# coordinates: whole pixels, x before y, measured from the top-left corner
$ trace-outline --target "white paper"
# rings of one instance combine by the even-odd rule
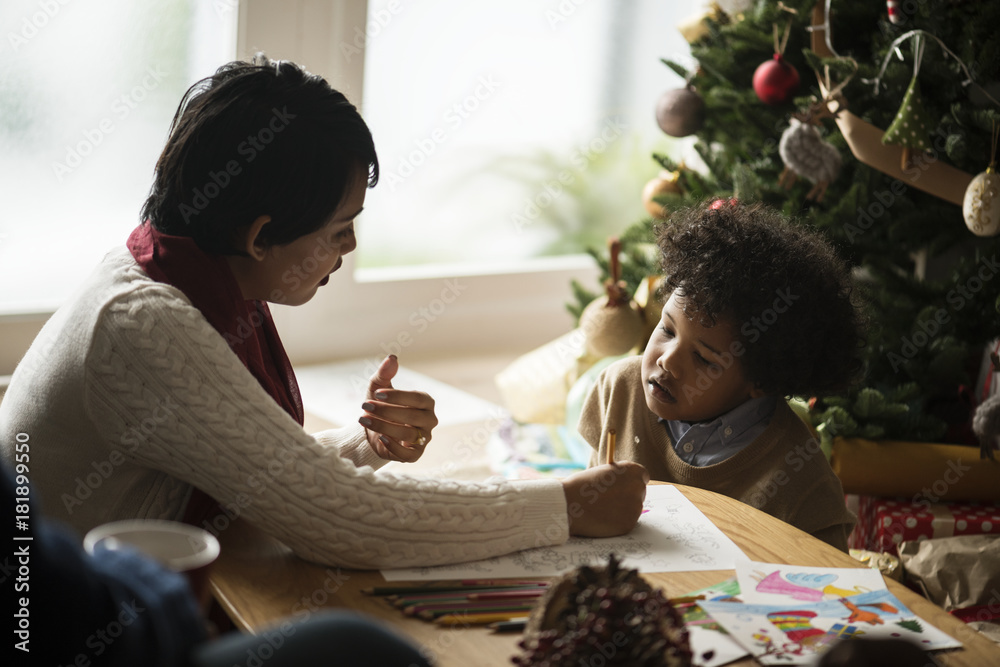
[[[381,360],[372,358],[296,368],[295,372],[306,412],[339,426],[355,423],[362,413],[361,405],[364,401],[370,378],[378,368]],[[500,406],[424,375],[401,366],[392,382],[394,387],[401,389],[423,391],[435,398],[435,413],[441,426],[496,419],[497,413],[504,411]]]
[[[645,572],[672,572],[734,569],[736,561],[747,559],[742,551],[675,487],[670,485],[653,485],[648,488],[643,513],[637,526],[627,535],[611,538],[571,538],[563,545],[535,548],[485,560],[434,567],[383,570],[382,574],[387,581],[403,581],[555,576],[584,565],[605,565],[611,553],[622,559],[623,566]]]

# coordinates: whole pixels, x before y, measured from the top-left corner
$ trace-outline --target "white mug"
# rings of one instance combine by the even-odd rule
[[[208,577],[210,567],[220,552],[219,542],[212,534],[200,528],[179,522],[159,520],[125,520],[100,525],[89,531],[84,538],[84,550],[93,556],[101,549],[115,550],[127,545],[147,555],[169,569],[184,574],[202,609],[206,609],[210,596]]]

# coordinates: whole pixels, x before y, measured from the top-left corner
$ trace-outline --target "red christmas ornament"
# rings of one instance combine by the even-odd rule
[[[905,23],[906,19],[900,6],[899,0],[887,0],[887,11],[889,19],[892,23],[897,25]]]
[[[769,105],[777,105],[782,104],[790,100],[799,87],[800,79],[797,70],[784,59],[780,53],[776,53],[773,59],[762,63],[755,71],[752,82],[754,90],[761,101]]]
[[[733,208],[739,205],[738,199],[734,197],[727,200],[725,199],[717,199],[712,202],[709,206],[709,210],[717,210],[721,209],[726,206]]]

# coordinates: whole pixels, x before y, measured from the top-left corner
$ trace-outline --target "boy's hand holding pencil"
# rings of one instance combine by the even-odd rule
[[[572,535],[587,537],[610,537],[625,534],[635,526],[641,513],[647,485],[650,479],[648,472],[639,464],[629,461],[615,462],[615,430],[609,430],[606,455],[606,464],[588,469],[565,478],[562,483],[566,497],[570,531]]]

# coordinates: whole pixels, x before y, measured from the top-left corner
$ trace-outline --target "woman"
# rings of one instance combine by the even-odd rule
[[[294,376],[265,302],[299,305],[308,301],[356,246],[353,223],[379,173],[371,134],[354,107],[324,81],[293,64],[257,57],[251,63],[233,62],[191,88],[180,102],[142,214],[125,247],[110,252],[73,299],[51,318],[17,368],[0,410],[0,436],[9,462],[17,434],[30,438],[33,488],[40,493],[47,512],[83,532],[100,523],[125,518],[166,518],[206,524],[221,509],[230,517],[242,515],[310,561],[356,568],[400,567],[460,562],[563,541],[570,535],[607,536],[628,532],[638,519],[647,478],[641,466],[625,464],[588,470],[560,481],[464,484],[376,473],[387,460],[414,461],[422,455],[437,422],[429,395],[392,387],[397,360],[389,356],[371,379],[360,425],[309,435],[302,428],[303,410]],[[418,498],[421,511],[408,511]]]

